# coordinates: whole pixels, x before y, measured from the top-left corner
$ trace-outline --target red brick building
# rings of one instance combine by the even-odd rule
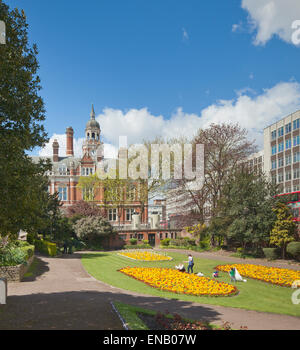
[[[85,139],[82,148],[82,157],[75,157],[74,152],[73,142],[74,134],[73,127],[66,128],[66,156],[61,156],[59,150],[59,143],[55,139],[52,145],[53,151],[52,157],[48,157],[52,164],[52,170],[49,174],[49,193],[53,195],[56,191],[63,205],[62,210],[75,203],[88,197],[90,189],[80,188],[78,184],[80,177],[84,177],[96,173],[98,167],[106,168],[112,159],[104,159],[103,144],[101,140],[101,131],[99,123],[95,120],[95,113],[92,105],[90,117],[86,125],[85,132]],[[139,183],[135,183],[131,191],[127,196],[122,208],[117,208],[111,203],[104,202],[104,189],[100,187],[93,196],[93,202],[100,207],[105,208],[104,212],[111,224],[118,227],[119,223],[124,227],[126,225],[131,225],[132,217],[133,213],[141,213],[140,220],[141,224],[147,223],[148,219],[148,203],[143,200],[143,210],[141,210],[142,204],[138,197],[139,191]],[[34,161],[38,161],[41,157],[34,157]]]
[[[112,159],[108,159],[104,158],[103,145],[101,138],[101,131],[99,123],[95,120],[95,114],[93,106],[85,130],[85,139],[82,146],[82,157],[77,157],[74,153],[74,131],[72,127],[66,128],[66,155],[62,156],[59,151],[60,145],[56,139],[52,145],[53,152],[51,157],[46,157],[52,162],[52,169],[49,173],[49,193],[53,195],[56,191],[62,203],[62,211],[79,201],[88,199],[100,207],[107,219],[117,230],[121,239],[108,242],[108,247],[112,249],[121,246],[119,242],[129,243],[130,238],[136,238],[140,242],[147,239],[151,245],[158,245],[162,239],[169,238],[176,238],[180,231],[179,229],[167,229],[166,225],[156,224],[150,224],[148,221],[148,200],[144,196],[143,201],[139,197],[139,193],[145,194],[145,190],[141,190],[139,182],[133,182],[130,192],[125,192],[125,200],[122,206],[117,207],[114,203],[109,203],[104,200],[104,189],[100,186],[95,193],[89,193],[92,188],[83,188],[78,186],[79,179],[96,173],[99,166],[104,170],[110,166]],[[44,157],[33,157],[33,161],[39,161],[39,159]],[[123,149],[118,152],[128,152]]]

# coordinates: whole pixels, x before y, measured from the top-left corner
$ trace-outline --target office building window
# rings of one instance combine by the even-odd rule
[[[292,145],[291,140],[292,139],[287,139],[285,143],[286,145],[286,149],[290,149],[291,147],[291,143]]]
[[[286,134],[290,132],[291,132],[291,123],[287,123],[289,124],[285,125],[285,130]]]
[[[293,190],[294,191],[299,191],[300,189],[300,185],[294,185]]]
[[[289,170],[288,169],[285,173],[286,177],[285,175],[286,182],[287,181],[291,180],[292,175],[291,177],[291,171]]]
[[[285,163],[286,165],[290,165],[292,160],[292,158],[291,154],[289,154],[285,156]]]
[[[278,137],[280,137],[284,135],[284,128],[282,127],[278,129]]]
[[[272,147],[272,155],[276,154],[277,150],[277,146],[275,145],[273,146]]]
[[[276,160],[272,160],[271,164],[272,162],[272,169],[276,169],[277,165],[277,164]]]
[[[274,140],[276,139],[276,131],[277,130],[271,132],[271,139]]]
[[[293,162],[296,163],[300,161],[300,152],[295,152],[293,155]]]
[[[284,165],[284,158],[279,158],[278,161],[278,167],[283,167]]]
[[[284,143],[282,142],[278,144],[278,152],[282,152],[284,149]]]
[[[278,183],[280,183],[284,181],[284,176],[282,172],[280,173],[278,173]]]
[[[298,119],[293,121],[293,130],[299,129],[300,125],[300,120],[298,117]]]
[[[295,168],[297,169],[294,169],[293,173],[294,172],[293,176],[294,174],[293,178],[295,179],[298,179],[300,176],[300,169],[299,168]]]
[[[273,184],[276,184],[277,183],[276,178],[276,174],[272,174],[271,179]]]
[[[294,137],[293,140],[293,146],[298,146],[300,143],[300,135],[298,135]]]

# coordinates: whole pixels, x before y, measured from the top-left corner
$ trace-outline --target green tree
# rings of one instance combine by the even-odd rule
[[[1,0],[0,5],[0,19],[6,23],[6,45],[0,45],[0,163],[0,235],[15,234],[21,229],[29,229],[34,227],[33,219],[39,209],[44,188],[44,172],[51,167],[49,163],[42,163],[34,164],[26,152],[38,146],[43,146],[48,139],[42,124],[45,118],[44,102],[38,94],[41,87],[37,71],[39,66],[37,59],[37,45],[30,46],[28,39],[28,26],[25,13],[16,9],[12,10]]]
[[[272,230],[270,234],[270,243],[280,248],[282,253],[282,258],[285,259],[286,251],[287,244],[295,240],[296,225],[293,221],[291,211],[289,207],[283,203],[278,202],[273,210],[276,215],[276,221]]]
[[[104,239],[110,236],[114,236],[116,234],[111,225],[105,220],[99,216],[89,216],[79,220],[74,224],[73,228],[78,238],[88,244],[88,246],[96,245],[100,245]]]
[[[221,225],[217,225],[224,233],[229,243],[233,244],[237,244],[245,249],[248,247],[258,249],[269,243],[269,233],[273,226],[276,218],[272,210],[277,200],[275,196],[277,192],[277,187],[270,182],[266,178],[263,174],[257,174],[251,173],[246,169],[238,169],[228,183],[224,186],[223,195],[218,204],[218,209],[219,215],[217,216]]]

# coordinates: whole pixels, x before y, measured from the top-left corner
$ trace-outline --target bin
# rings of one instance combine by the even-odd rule
[[[6,304],[7,292],[7,279],[5,278],[0,278],[0,304]]]

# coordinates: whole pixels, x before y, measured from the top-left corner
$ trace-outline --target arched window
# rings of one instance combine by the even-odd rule
[[[92,133],[92,139],[95,139],[95,133]]]

